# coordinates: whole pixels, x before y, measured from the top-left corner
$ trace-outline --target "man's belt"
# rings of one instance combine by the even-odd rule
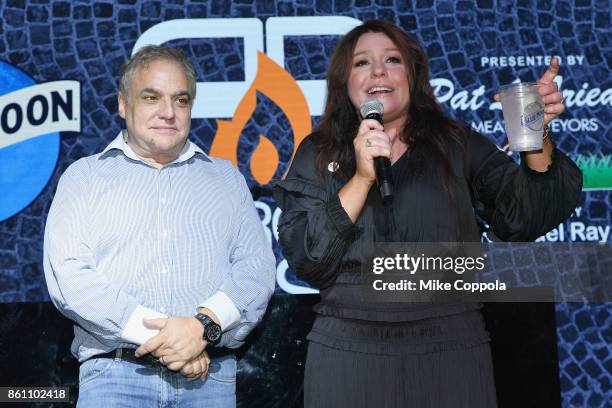
[[[85,360],[102,358],[109,359],[117,359],[129,362],[146,366],[162,366],[158,358],[151,354],[147,354],[140,357],[136,357],[134,353],[136,349],[128,348],[121,348],[102,354],[95,355]]]
[[[162,365],[158,358],[150,353],[137,358],[134,353],[136,349],[130,348],[121,348],[102,354],[95,355],[82,362],[96,358],[117,359],[145,366],[153,367]],[[212,359],[229,355],[234,353],[231,350],[223,348],[212,348],[212,347],[206,350],[206,351],[211,359]]]

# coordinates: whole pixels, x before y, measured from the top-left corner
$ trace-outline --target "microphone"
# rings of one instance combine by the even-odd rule
[[[377,183],[383,202],[386,203],[390,202],[393,198],[393,181],[392,177],[391,164],[389,159],[385,157],[374,157],[374,164]],[[383,116],[384,106],[378,99],[369,99],[360,104],[360,112],[363,119],[376,119],[382,126],[383,122]]]

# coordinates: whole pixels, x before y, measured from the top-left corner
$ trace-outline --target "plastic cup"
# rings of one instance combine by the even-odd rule
[[[499,92],[501,99],[502,108],[509,145],[510,150],[519,152],[526,151],[541,150],[543,143],[544,111],[544,104],[538,92],[536,83],[519,83],[501,86]]]

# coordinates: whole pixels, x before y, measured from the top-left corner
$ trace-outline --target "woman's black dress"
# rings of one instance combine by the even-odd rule
[[[434,163],[424,163],[419,172],[410,167],[411,153],[410,149],[393,164],[394,198],[391,208],[384,206],[376,188],[372,188],[357,222],[353,224],[340,204],[338,192],[346,182],[338,181],[329,170],[320,175],[315,169],[317,134],[307,137],[299,146],[286,179],[275,184],[275,198],[283,211],[279,225],[279,240],[288,263],[299,278],[321,290],[321,301],[315,308],[317,316],[310,335],[304,387],[306,407],[448,407],[457,408],[496,407],[496,401],[488,334],[485,330],[479,304],[367,303],[360,294],[360,254],[363,242],[479,242],[481,233],[475,214],[487,221],[491,230],[503,241],[532,241],[569,216],[579,201],[582,183],[581,171],[557,149],[553,153],[553,162],[546,173],[536,173],[523,164],[519,166],[481,134],[465,129],[466,151],[448,143],[454,175],[449,184],[450,194],[445,188],[439,167]]]

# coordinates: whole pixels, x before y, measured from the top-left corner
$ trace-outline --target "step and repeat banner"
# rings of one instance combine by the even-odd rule
[[[610,0],[514,2],[499,1],[371,0],[206,1],[148,1],[88,2],[4,0],[0,8],[0,301],[6,303],[48,301],[42,270],[42,240],[46,216],[60,175],[75,160],[101,151],[123,127],[117,111],[118,73],[124,60],[146,44],[164,44],[182,48],[194,63],[198,74],[197,95],[193,109],[191,139],[212,155],[230,160],[240,169],[251,189],[267,235],[277,257],[277,295],[297,296],[317,292],[296,280],[277,246],[277,228],[280,212],[271,195],[271,181],[283,175],[299,142],[312,131],[323,111],[325,96],[325,72],[338,38],[366,19],[377,18],[394,22],[419,39],[431,61],[431,82],[438,100],[450,115],[470,125],[508,151],[501,108],[492,98],[500,84],[538,79],[554,55],[562,62],[557,82],[564,94],[566,111],[551,124],[556,145],[576,162],[585,175],[582,200],[569,219],[537,241],[610,243],[612,200],[612,82],[611,5]],[[561,400],[565,406],[581,405],[598,406],[610,398],[610,328],[612,309],[609,303],[558,303],[556,309]]]

